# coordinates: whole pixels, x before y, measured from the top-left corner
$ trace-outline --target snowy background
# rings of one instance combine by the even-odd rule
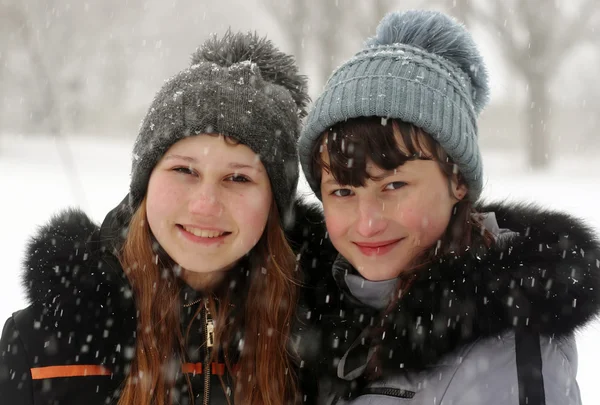
[[[296,56],[302,72],[310,77],[310,93],[315,98],[330,72],[359,49],[363,40],[373,33],[378,20],[388,11],[417,7],[438,9],[454,15],[469,27],[486,61],[490,75],[491,101],[480,119],[479,129],[486,180],[484,197],[490,200],[530,201],[584,218],[600,234],[600,163],[595,162],[600,151],[600,81],[596,80],[600,57],[600,2],[596,0],[263,0],[92,0],[77,2],[70,0],[0,0],[0,256],[3,260],[0,287],[0,323],[27,303],[18,277],[22,270],[23,248],[29,236],[52,215],[69,206],[80,206],[98,223],[126,195],[129,183],[130,155],[137,128],[156,90],[166,78],[188,65],[191,52],[212,32],[223,33],[229,26],[236,30],[252,30],[269,37],[282,49]],[[600,363],[600,321],[579,332],[579,381],[584,405],[600,404],[600,386],[594,376]],[[301,191],[310,194],[304,184]]]

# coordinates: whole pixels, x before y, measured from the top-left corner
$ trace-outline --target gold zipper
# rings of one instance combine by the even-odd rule
[[[210,313],[209,306],[209,302],[207,298],[204,298],[204,323],[205,343],[206,343],[205,347],[204,374],[204,388],[203,405],[208,405],[209,403],[211,367],[210,361],[211,359],[211,349],[214,344],[214,324]]]
[[[201,298],[199,299],[198,299],[192,302],[183,304],[183,307],[187,307],[186,308],[194,305],[198,303],[204,299],[205,298]]]

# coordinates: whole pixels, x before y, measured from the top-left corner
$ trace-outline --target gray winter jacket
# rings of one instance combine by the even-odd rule
[[[424,370],[400,370],[394,374],[368,385],[356,399],[348,401],[340,400],[337,404],[360,405],[395,405],[399,404],[422,405],[520,405],[519,375],[527,372],[526,368],[519,371],[516,336],[513,331],[497,337],[482,339],[462,347],[433,366]],[[581,405],[579,389],[576,381],[577,355],[574,338],[558,340],[540,336],[536,342],[521,336],[525,352],[520,355],[522,361],[541,361],[543,379],[542,386],[546,405]],[[524,402],[537,405],[541,403],[527,400]]]
[[[409,288],[392,308],[383,313],[397,282],[370,282],[364,279],[341,257],[333,265],[334,287],[326,282],[314,283],[314,294],[302,339],[308,342],[321,341],[320,349],[304,354],[308,368],[316,360],[319,371],[320,403],[342,405],[560,405],[581,405],[581,399],[576,379],[577,355],[574,333],[600,313],[600,242],[586,226],[572,217],[527,206],[510,206],[501,204],[479,208],[485,212],[495,212],[498,224],[486,224],[498,237],[496,245],[485,252],[470,252],[463,256],[445,258],[418,273]]]

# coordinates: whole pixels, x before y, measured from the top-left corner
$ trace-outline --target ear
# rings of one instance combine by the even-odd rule
[[[468,188],[466,184],[457,184],[459,183],[453,181],[452,184],[452,188],[453,194],[457,201],[462,201],[464,197],[465,197],[468,191]]]

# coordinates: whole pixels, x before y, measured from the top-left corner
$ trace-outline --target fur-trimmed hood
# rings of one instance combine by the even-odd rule
[[[67,209],[53,216],[30,240],[26,249],[22,279],[29,303],[35,305],[39,304],[49,308],[69,308],[81,306],[81,302],[102,299],[103,303],[111,306],[111,299],[131,298],[131,293],[126,278],[114,254],[114,250],[118,243],[115,237],[118,231],[117,219],[124,208],[127,198],[107,215],[101,227],[95,224],[93,220],[79,209]],[[126,227],[126,221],[121,224]]]
[[[363,367],[376,349],[379,369],[392,371],[400,368],[422,370],[432,366],[460,347],[478,339],[500,335],[516,328],[522,328],[559,339],[568,336],[597,316],[600,309],[600,243],[592,230],[581,221],[571,216],[524,204],[495,203],[479,206],[478,211],[495,213],[499,228],[512,230],[484,254],[473,252],[457,257],[446,257],[415,275],[410,287],[386,315],[378,310],[359,304],[340,288],[330,274],[324,280],[327,269],[306,267],[310,280],[319,280],[305,288],[305,329],[299,340],[299,348],[309,367],[320,367],[321,372],[351,380],[357,369]],[[338,369],[339,360],[346,354],[343,370]],[[317,348],[314,342],[321,342]]]

